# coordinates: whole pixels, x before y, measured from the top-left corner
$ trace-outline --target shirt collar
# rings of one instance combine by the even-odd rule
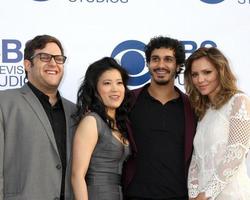
[[[145,85],[143,89],[142,93],[145,97],[145,98],[149,99],[153,101],[159,101],[157,100],[149,94],[148,89],[148,88],[150,85],[150,83],[149,83]],[[169,102],[177,102],[182,101],[181,94],[179,90],[175,87],[175,90],[180,94],[178,98],[174,99],[173,99]]]
[[[37,88],[30,82],[28,80],[27,84],[35,95],[36,95],[38,99],[43,99],[47,101],[48,103],[49,101],[49,96],[45,94]],[[57,102],[56,104],[61,101],[61,97],[59,92],[57,90]]]

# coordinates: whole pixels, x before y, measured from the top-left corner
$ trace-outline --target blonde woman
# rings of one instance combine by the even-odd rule
[[[194,149],[188,177],[189,200],[250,200],[250,180],[247,174],[247,170],[245,160],[249,149],[250,129],[250,100],[247,95],[239,91],[236,85],[236,79],[231,70],[227,58],[215,47],[207,48],[203,47],[195,51],[186,61],[185,80],[185,86],[191,102],[199,119],[197,130],[194,140]]]

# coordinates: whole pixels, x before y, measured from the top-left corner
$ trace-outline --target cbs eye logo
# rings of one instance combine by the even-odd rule
[[[146,65],[144,54],[144,52],[145,44],[139,41],[135,40],[128,40],[123,42],[122,42],[115,47],[111,55],[111,57],[112,57],[120,61],[122,66],[126,69],[129,75],[128,87],[129,86],[133,86],[131,87],[137,86],[141,86],[148,82],[150,79],[150,74]]]
[[[222,2],[225,0],[201,0],[202,2],[210,4],[217,4]]]

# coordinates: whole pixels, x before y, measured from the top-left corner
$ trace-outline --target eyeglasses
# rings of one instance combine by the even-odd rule
[[[39,53],[37,54],[32,56],[30,59],[32,59],[38,56],[39,56],[40,60],[44,62],[50,62],[53,57],[55,61],[58,64],[64,64],[66,60],[67,57],[62,55],[53,55],[46,53]]]

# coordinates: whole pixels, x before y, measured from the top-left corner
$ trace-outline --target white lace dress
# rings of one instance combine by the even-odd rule
[[[246,158],[250,144],[250,99],[244,94],[240,93],[235,95],[221,108],[217,110],[209,108],[202,120],[198,123],[196,135],[194,139],[194,150],[191,163],[189,170],[188,183],[189,197],[192,198],[196,197],[201,192],[205,192],[206,197],[212,200],[250,200],[250,180],[247,174]]]

